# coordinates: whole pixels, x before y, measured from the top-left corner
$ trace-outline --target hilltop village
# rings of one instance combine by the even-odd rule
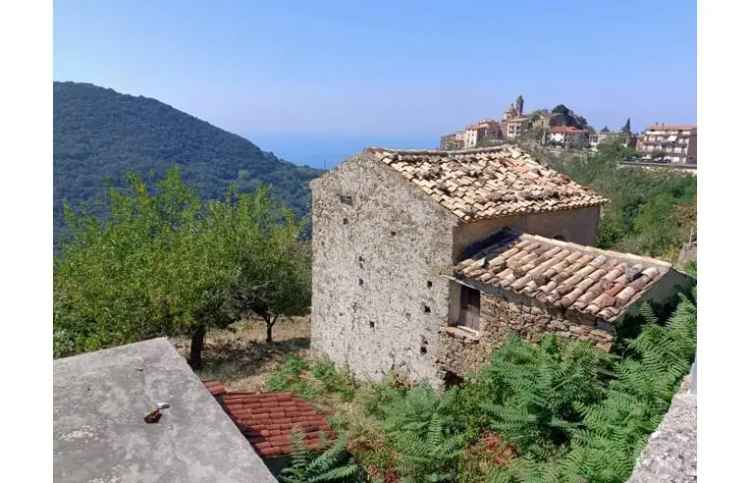
[[[688,124],[675,124],[655,123],[639,134],[631,131],[631,124],[629,118],[618,132],[605,127],[598,130],[589,125],[586,119],[561,104],[550,110],[540,109],[525,114],[523,95],[519,97],[506,109],[499,120],[486,119],[470,124],[461,130],[440,137],[440,150],[458,150],[494,146],[507,142],[558,148],[596,152],[601,144],[615,143],[634,149],[636,154],[629,160],[635,163],[686,166],[697,166],[697,126]]]

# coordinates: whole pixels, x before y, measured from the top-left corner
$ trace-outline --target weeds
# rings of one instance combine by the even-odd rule
[[[667,320],[660,320],[646,305],[641,316],[646,323],[636,338],[626,341],[621,359],[596,350],[589,343],[569,341],[548,335],[537,345],[513,337],[496,349],[488,365],[461,385],[441,393],[424,383],[409,387],[391,376],[378,383],[357,384],[348,372],[339,370],[329,361],[292,357],[267,379],[269,389],[292,391],[327,407],[333,428],[350,434],[348,449],[373,481],[450,482],[493,482],[518,483],[527,481],[612,483],[626,480],[647,437],[655,429],[668,408],[675,389],[688,370],[695,354],[697,318],[694,297],[683,297]]]

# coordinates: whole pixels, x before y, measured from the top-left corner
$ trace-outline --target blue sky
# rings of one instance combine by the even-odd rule
[[[125,93],[155,98],[237,134],[293,162],[328,166],[369,145],[397,147],[435,147],[440,135],[484,117],[497,118],[516,96],[523,93],[528,110],[564,103],[598,127],[620,128],[628,116],[638,131],[651,122],[696,122],[696,4],[688,0],[612,2],[608,1],[458,2],[347,2],[151,1],[88,2],[56,0],[54,4],[54,79],[90,82]]]

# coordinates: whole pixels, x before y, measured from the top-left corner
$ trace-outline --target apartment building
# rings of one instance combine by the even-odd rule
[[[642,155],[645,160],[661,161],[676,164],[697,164],[697,126],[684,124],[657,124],[648,127],[638,139],[636,150]]]

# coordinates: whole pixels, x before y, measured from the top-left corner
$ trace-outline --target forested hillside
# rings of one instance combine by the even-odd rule
[[[308,214],[310,203],[309,181],[322,173],[317,169],[297,166],[260,149],[250,141],[221,129],[154,99],[127,95],[90,84],[69,82],[54,82],[54,216],[56,243],[63,223],[63,205],[65,201],[76,207],[85,202],[93,202],[106,192],[108,184],[120,187],[126,186],[125,174],[131,170],[151,180],[164,176],[169,167],[177,165],[186,182],[197,189],[203,198],[216,199],[225,195],[229,183],[236,182],[241,191],[250,191],[261,183],[271,185],[271,192],[299,215]],[[104,213],[102,207],[95,212]]]
[[[615,144],[608,144],[600,147],[600,152],[593,156],[582,158],[556,159],[547,152],[536,153],[539,157],[545,159],[556,169],[568,175],[576,181],[590,187],[611,201],[603,208],[597,243],[600,247],[656,257],[675,262],[682,246],[691,236],[695,237],[697,233],[697,179],[691,175],[668,170],[651,171],[638,168],[622,168],[617,165],[632,154],[631,150]]]

